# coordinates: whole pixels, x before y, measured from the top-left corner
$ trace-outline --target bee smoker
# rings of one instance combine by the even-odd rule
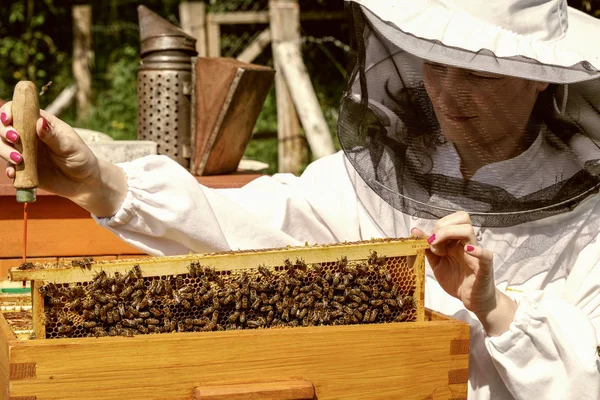
[[[141,46],[141,64],[138,70],[137,94],[138,98],[138,140],[150,140],[156,142],[158,154],[167,155],[188,170],[190,162],[191,119],[192,73],[192,57],[196,56],[195,39],[176,26],[154,13],[144,6],[138,6]]]

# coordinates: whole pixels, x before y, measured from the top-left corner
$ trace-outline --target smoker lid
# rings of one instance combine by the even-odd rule
[[[195,47],[196,39],[188,34],[180,28],[161,17],[141,4],[138,8],[138,16],[140,32],[141,52],[142,56],[150,52],[170,50],[180,50],[189,52],[193,55],[197,54]]]

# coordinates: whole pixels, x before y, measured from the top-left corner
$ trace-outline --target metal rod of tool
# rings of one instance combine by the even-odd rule
[[[39,183],[38,178],[37,160],[38,142],[36,131],[36,123],[40,116],[38,92],[34,83],[29,81],[21,81],[15,86],[12,103],[13,126],[18,133],[20,139],[15,145],[16,149],[23,155],[23,161],[15,166],[16,170],[13,185],[16,189],[16,198],[19,203],[30,203],[36,201],[36,189]]]

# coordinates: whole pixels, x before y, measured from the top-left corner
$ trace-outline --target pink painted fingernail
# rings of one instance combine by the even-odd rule
[[[7,168],[5,172],[7,177],[10,178],[11,178],[10,174],[8,169]]]
[[[6,113],[2,112],[0,115],[0,119],[3,124],[6,123],[7,117]]]
[[[11,160],[15,162],[16,163],[20,163],[22,159],[22,156],[17,152],[11,152],[10,155]]]
[[[47,121],[44,117],[41,117],[43,122],[42,121],[42,126],[41,128],[43,132],[48,132],[49,130],[49,125]]]
[[[436,237],[435,233],[434,235],[433,233],[427,240],[427,241],[430,245],[434,240],[435,242]]]
[[[10,130],[8,132],[7,130],[6,137],[9,142],[14,143],[18,140],[18,135],[16,131]]]
[[[468,252],[471,252],[475,249],[474,246],[468,245],[467,244],[467,248],[466,248]]]

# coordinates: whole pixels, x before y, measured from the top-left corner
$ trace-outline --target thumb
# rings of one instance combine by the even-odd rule
[[[70,126],[53,115],[48,113],[43,110],[40,110],[41,117],[37,120],[36,127],[37,133],[40,140],[47,145],[51,152],[59,156],[68,156],[79,148],[83,141]]]
[[[53,152],[57,152],[60,148],[60,144],[54,128],[50,123],[46,117],[42,116],[38,120],[36,124],[36,131],[38,136],[40,140],[48,146]]]

